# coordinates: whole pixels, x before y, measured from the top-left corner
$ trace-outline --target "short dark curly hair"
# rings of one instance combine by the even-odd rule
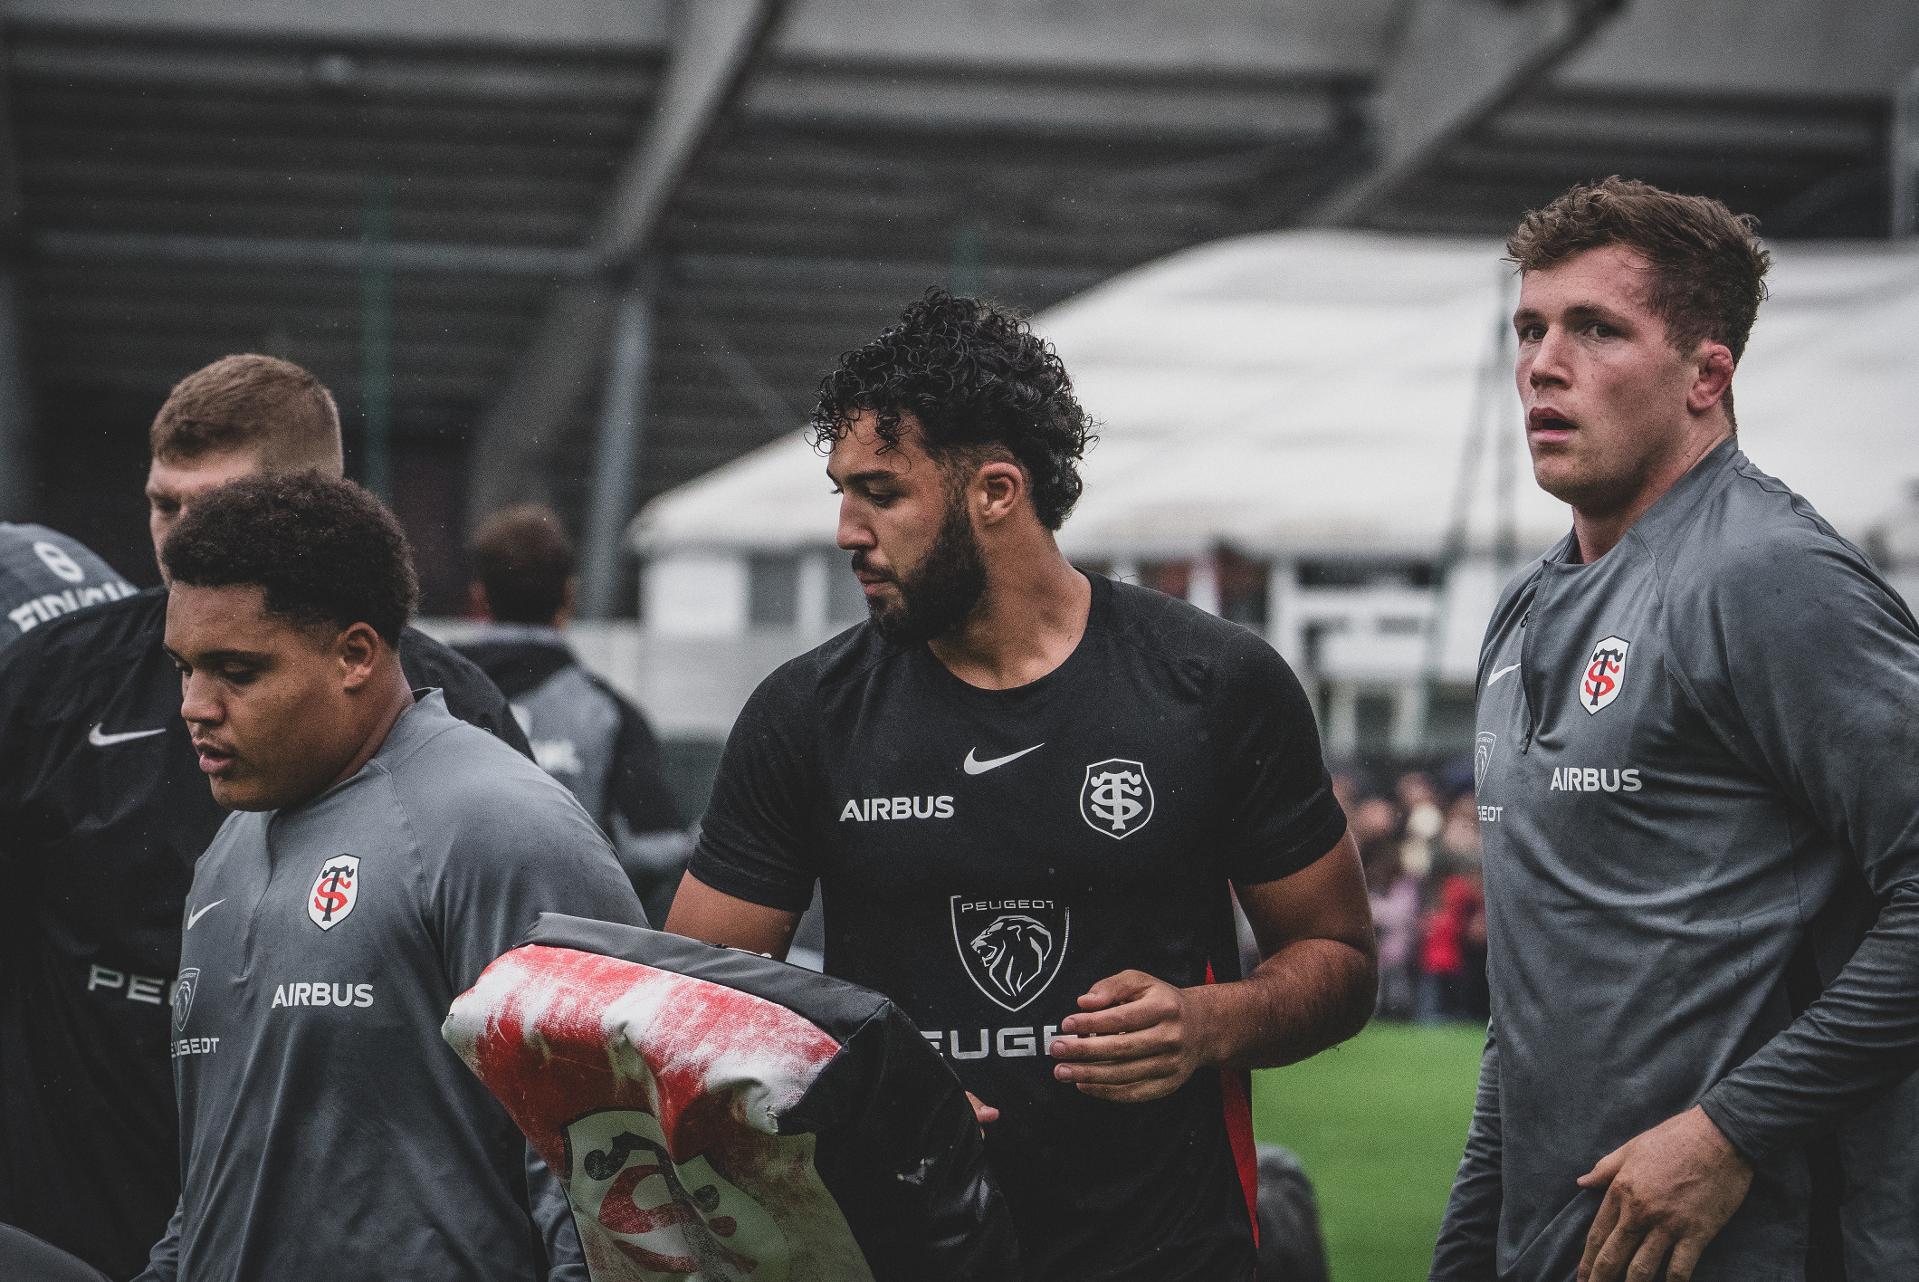
[[[310,472],[256,475],[226,483],[193,503],[163,545],[161,557],[171,582],[197,587],[259,586],[264,592],[267,612],[302,626],[345,628],[361,621],[371,626],[390,645],[396,645],[417,603],[418,587],[410,546],[396,518],[375,496],[355,483]]]
[[[897,323],[866,345],[841,355],[835,368],[823,377],[810,425],[817,447],[829,450],[859,414],[872,413],[883,447],[896,447],[910,419],[918,424],[927,453],[942,463],[1008,455],[1025,470],[1036,514],[1043,525],[1057,531],[1083,490],[1076,464],[1094,438],[1092,421],[1076,399],[1064,365],[1049,343],[1032,333],[1025,319],[1009,309],[934,287],[906,308]]]

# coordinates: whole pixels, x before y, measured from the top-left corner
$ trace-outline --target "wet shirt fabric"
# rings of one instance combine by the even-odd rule
[[[43,526],[0,522],[0,648],[49,620],[94,605],[133,596],[137,590],[87,547],[70,537]]]
[[[189,898],[170,1030],[183,1142],[181,1204],[142,1282],[397,1278],[525,1281],[542,1275],[549,1242],[571,1266],[551,1276],[585,1280],[570,1219],[545,1167],[529,1172],[525,1142],[509,1117],[439,1037],[447,1005],[546,910],[645,925],[638,903],[598,829],[560,785],[496,739],[453,718],[433,691],[400,718],[375,756],[357,774],[297,808],[231,815],[198,864]]]
[[[138,1272],[165,1227],[179,1190],[178,1141],[167,1023],[179,952],[185,895],[197,860],[227,815],[213,800],[180,715],[180,677],[162,649],[167,594],[158,589],[46,623],[0,652],[0,872],[9,888],[10,926],[0,933],[0,1177],[0,1221],[19,1225],[118,1278]],[[499,693],[473,665],[411,628],[402,635],[400,657],[412,685],[442,687],[450,710],[523,748],[525,741]]]
[[[1493,1010],[1473,1123],[1435,1258],[1434,1279],[1563,1282],[1573,1274],[1600,1198],[1573,1181],[1621,1143],[1698,1103],[1757,1170],[1750,1194],[1698,1265],[1697,1282],[1799,1282],[1803,1279],[1919,1277],[1919,1102],[1911,1076],[1919,1051],[1919,628],[1904,603],[1808,504],[1727,442],[1706,457],[1594,564],[1581,564],[1570,536],[1505,590],[1481,656],[1475,761],[1484,852]]]
[[[1142,1105],[1099,1102],[1053,1079],[1045,1046],[1095,981],[1132,967],[1184,987],[1239,977],[1228,884],[1276,881],[1326,854],[1344,832],[1308,702],[1289,668],[1257,635],[1160,594],[1095,576],[1086,634],[1064,664],[1040,680],[1008,691],[978,690],[955,677],[923,646],[897,648],[866,623],[774,672],[748,702],[731,734],[691,870],[704,883],[743,900],[800,912],[818,880],[824,905],[826,972],[889,995],[945,1055],[963,1084],[1002,1114],[987,1130],[988,1159],[1013,1211],[1027,1274],[1052,1279],[1249,1279],[1254,1262],[1248,1203],[1253,1159],[1244,1073],[1199,1072],[1171,1097]]]
[[[525,943],[494,962],[450,1010],[443,1035],[506,1108],[566,1187],[594,1282],[638,1282],[691,1275],[714,1282],[775,1278],[806,1282],[1017,1282],[1021,1275],[1010,1216],[986,1168],[983,1138],[956,1078],[895,1004],[874,992],[797,967],[648,930],[545,913]]]

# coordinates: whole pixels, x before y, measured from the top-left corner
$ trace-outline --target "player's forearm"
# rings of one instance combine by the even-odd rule
[[[1267,958],[1244,980],[1187,990],[1201,1017],[1204,1063],[1231,1068],[1270,1068],[1302,1060],[1357,1033],[1371,1016],[1376,996],[1376,959],[1371,949],[1339,940],[1316,938],[1289,943]]]
[[[1700,1105],[1746,1160],[1756,1162],[1776,1151],[1824,1132],[1919,1067],[1919,1004],[1912,1000],[1919,987],[1919,883],[1907,882],[1896,887],[1870,933],[1830,986],[1799,1017],[1705,1095]]]

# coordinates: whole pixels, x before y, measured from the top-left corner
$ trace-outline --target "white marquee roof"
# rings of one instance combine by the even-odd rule
[[[1471,438],[1487,437],[1469,493],[1474,542],[1490,536],[1504,495],[1526,552],[1540,549],[1567,528],[1566,510],[1531,484],[1503,340],[1514,281],[1496,243],[1311,230],[1263,234],[1198,247],[1117,278],[1035,318],[1035,328],[1055,342],[1102,437],[1085,462],[1086,494],[1061,539],[1079,557],[1188,555],[1221,541],[1258,555],[1433,554],[1444,542]],[[1919,243],[1776,246],[1771,289],[1735,383],[1743,445],[1759,466],[1784,478],[1855,539],[1893,511],[1919,474]],[[831,541],[835,509],[819,458],[798,432],[655,500],[632,523],[633,546],[648,554],[688,547],[775,549]]]

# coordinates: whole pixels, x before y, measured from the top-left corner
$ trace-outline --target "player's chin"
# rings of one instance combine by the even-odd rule
[[[271,788],[264,786],[261,781],[243,772],[234,772],[230,766],[228,774],[209,778],[213,800],[223,808],[236,811],[263,811],[279,808],[282,803]]]

